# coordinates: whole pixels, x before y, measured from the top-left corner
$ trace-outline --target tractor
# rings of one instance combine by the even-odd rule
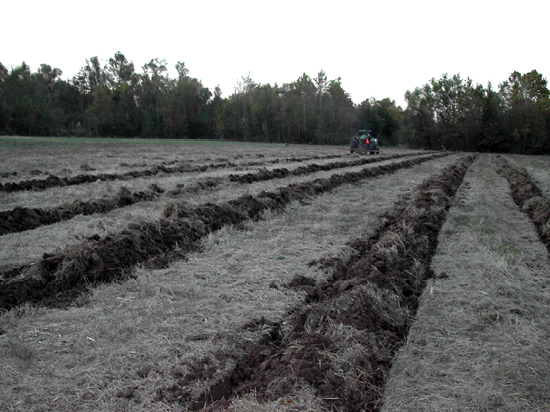
[[[372,137],[370,130],[358,130],[359,142],[357,149],[357,154],[365,154],[368,152],[371,154],[379,154],[380,152],[377,142],[376,138]]]

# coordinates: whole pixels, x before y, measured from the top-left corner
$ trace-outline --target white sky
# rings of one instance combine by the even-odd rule
[[[34,73],[42,62],[60,68],[65,79],[71,79],[90,57],[97,55],[104,64],[119,50],[142,73],[141,67],[153,58],[166,59],[173,78],[177,77],[174,67],[178,61],[185,62],[191,76],[200,79],[211,91],[219,84],[224,98],[233,93],[238,80],[250,73],[252,80],[258,83],[280,84],[294,82],[304,73],[315,79],[320,70],[324,70],[329,80],[340,77],[344,89],[357,104],[370,97],[381,99],[389,97],[405,109],[404,93],[424,85],[433,77],[439,79],[444,73],[461,75],[485,86],[490,80],[495,88],[515,70],[525,73],[535,69],[547,79],[550,74],[549,32],[550,1],[546,0],[464,0],[456,2],[440,0],[342,0],[329,2],[320,0],[282,0],[270,2],[244,0],[120,1],[41,0],[13,1],[3,0],[0,15],[0,62],[10,68],[26,62]]]

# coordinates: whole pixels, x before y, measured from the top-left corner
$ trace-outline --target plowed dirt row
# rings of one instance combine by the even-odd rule
[[[136,264],[145,262],[157,266],[167,265],[172,259],[184,257],[189,252],[197,249],[197,242],[204,236],[229,224],[239,224],[248,219],[257,220],[265,210],[281,210],[292,201],[301,200],[329,191],[345,183],[350,183],[392,172],[400,168],[407,168],[443,155],[433,155],[380,166],[373,168],[366,168],[354,173],[336,174],[327,179],[318,179],[311,182],[281,188],[274,192],[263,192],[256,197],[247,195],[221,205],[209,204],[193,209],[182,203],[169,205],[165,211],[165,219],[155,222],[146,222],[131,225],[121,233],[102,239],[93,239],[66,252],[54,255],[47,255],[37,264],[3,276],[7,278],[19,272],[15,278],[2,282],[0,292],[0,308],[7,308],[27,302],[42,302],[49,305],[62,306],[75,299],[88,285],[125,279]]]
[[[70,204],[47,209],[19,207],[6,211],[0,211],[0,235],[30,230],[43,225],[47,225],[70,219],[77,215],[89,215],[97,213],[105,213],[112,210],[144,201],[156,200],[165,190],[154,184],[150,190],[135,192],[131,192],[124,187],[113,197],[106,197],[85,202],[81,201]],[[215,187],[226,182],[249,183],[284,178],[290,176],[302,176],[318,172],[363,165],[412,155],[412,153],[359,159],[321,164],[313,163],[293,169],[279,168],[244,174],[230,174],[227,178],[222,177],[200,180],[187,187],[183,184],[178,184],[176,188],[168,189],[171,195],[181,195]]]
[[[266,144],[245,144],[230,142],[189,141],[179,140],[91,139],[60,139],[38,138],[24,139],[0,137],[0,182],[5,183],[17,183],[23,180],[30,180],[53,175],[61,177],[72,177],[84,173],[120,174],[126,171],[151,169],[159,165],[167,166],[182,165],[201,165],[213,163],[260,163],[278,162],[286,158],[300,159],[304,158],[349,155],[349,151],[345,147],[300,145]]]
[[[176,383],[191,372],[213,374],[212,378],[193,382],[184,390],[195,390],[198,396],[218,375],[233,370],[235,358],[243,355],[243,341],[257,342],[292,307],[304,298],[304,292],[285,287],[297,274],[322,281],[326,275],[315,266],[307,266],[307,262],[329,255],[343,259],[357,252],[349,248],[341,249],[344,244],[372,231],[382,223],[381,212],[390,208],[400,194],[413,196],[415,186],[430,175],[440,173],[441,168],[451,162],[452,158],[423,163],[412,169],[366,181],[360,186],[344,186],[333,193],[316,197],[306,204],[292,202],[283,216],[264,216],[265,220],[235,230],[228,227],[206,238],[205,252],[173,265],[169,269],[156,271],[140,269],[138,278],[121,284],[101,287],[80,306],[61,311],[24,307],[7,312],[1,319],[3,345],[2,356],[11,365],[1,384],[5,410],[29,411],[49,409],[109,411],[122,409],[164,411],[182,410],[182,405],[158,401],[159,390]],[[319,410],[322,402],[306,385],[300,395],[269,403],[276,410]],[[351,326],[342,325],[340,329],[352,331]],[[355,344],[349,352],[360,347]],[[246,402],[247,396],[238,401]]]
[[[357,172],[365,167],[359,166],[332,171],[321,171],[311,175],[288,177],[283,181],[277,179],[243,185],[239,183],[228,183],[209,189],[193,191],[172,195],[166,191],[162,198],[154,201],[141,202],[100,215],[79,215],[68,221],[61,222],[45,227],[39,227],[31,231],[9,234],[2,236],[2,241],[5,246],[0,252],[0,273],[22,266],[39,261],[44,253],[53,254],[60,252],[69,245],[81,242],[96,236],[105,237],[125,229],[132,222],[149,221],[156,221],[162,215],[165,205],[170,202],[181,202],[183,198],[190,206],[197,207],[205,203],[224,203],[246,194],[256,196],[263,191],[275,191],[283,184],[303,184],[316,179],[326,179],[337,173]],[[192,187],[206,177],[201,174],[193,178],[179,179],[172,175],[166,180],[155,180],[162,187],[177,187],[178,183],[186,185],[183,189]],[[209,179],[227,176],[227,171],[223,173],[207,174]],[[396,160],[382,160],[379,165],[392,164]],[[30,195],[36,192],[21,192]],[[58,189],[50,189],[50,191],[58,192]],[[111,186],[110,182],[101,185]],[[46,192],[37,192],[38,196]],[[402,149],[395,154],[403,153]],[[29,198],[29,203],[34,204]]]
[[[268,169],[278,167],[283,162],[289,167],[295,167],[313,162],[321,164],[333,161],[334,156],[341,157],[341,155],[312,156],[323,160],[303,160],[295,157],[287,159],[297,161],[287,163],[281,158],[260,159],[256,161],[242,161],[232,168],[205,168],[208,163],[195,165],[196,162],[186,162],[188,166],[204,170],[191,173],[165,173],[161,171],[150,176],[104,181],[96,180],[76,185],[51,187],[40,191],[30,190],[11,192],[0,192],[1,207],[4,211],[18,207],[54,207],[59,205],[61,199],[68,204],[116,195],[119,190],[125,189],[135,192],[150,190],[152,185],[158,186],[167,189],[171,187],[175,188],[194,183],[199,179],[215,178],[237,172],[252,170],[263,168]]]
[[[495,157],[498,168],[498,172],[508,180],[512,191],[512,195],[516,203],[522,210],[526,212],[536,227],[540,238],[550,252],[550,199],[544,196],[540,189],[532,182],[530,177],[525,169],[520,169],[512,165],[500,156]]]
[[[170,177],[174,176],[182,183],[192,182],[197,176],[205,177],[223,175],[232,170],[237,171],[256,170],[261,167],[270,167],[284,164],[291,167],[310,162],[323,163],[342,156],[349,157],[344,148],[290,145],[250,145],[194,143],[169,142],[166,146],[136,142],[127,142],[119,146],[113,139],[104,144],[96,142],[88,143],[88,140],[70,144],[72,151],[61,148],[45,139],[29,139],[34,143],[28,148],[6,147],[4,138],[0,137],[0,183],[17,183],[27,177],[31,180],[36,176],[55,175],[61,178],[72,178],[86,170],[104,174],[123,174],[129,171],[151,170],[160,165],[204,166],[212,163],[219,164],[236,163],[236,168],[220,168],[204,172],[176,174],[157,173],[157,175],[139,179],[133,178],[121,181],[95,182],[72,186],[51,188],[45,191],[0,192],[0,207],[5,211],[19,206],[26,207],[57,207],[61,202],[86,201],[108,195],[115,195],[123,185],[129,190],[138,192],[148,189],[150,184],[156,184],[162,187],[170,187]],[[394,153],[408,150],[390,149]],[[297,161],[285,162],[286,159]],[[302,159],[313,159],[308,162]],[[13,180],[20,175],[18,181]]]
[[[550,256],[538,236],[534,225],[514,202],[513,191],[526,192],[533,190],[530,182],[519,183],[512,177],[511,185],[496,171],[507,167],[499,159],[494,162],[489,155],[484,155],[470,167],[440,235],[439,244],[432,266],[437,277],[430,279],[421,298],[417,317],[405,345],[397,356],[385,394],[384,412],[487,411],[545,411],[550,409],[550,353],[547,348],[550,330]]]
[[[193,165],[175,166],[171,167],[161,164],[145,170],[135,170],[124,173],[104,174],[106,173],[80,175],[69,177],[62,177],[51,175],[43,179],[35,179],[18,182],[8,183],[0,183],[0,192],[12,192],[29,190],[38,191],[54,187],[62,187],[76,185],[98,181],[104,182],[118,180],[126,180],[130,179],[154,176],[160,173],[169,174],[194,173],[223,168],[230,168],[256,166],[266,163],[264,162],[244,162],[239,164],[230,162],[223,162],[192,166]],[[276,159],[272,163],[289,162],[299,162],[308,160],[325,158],[332,159],[336,157],[341,157],[344,155],[331,155],[333,156],[322,157],[316,156],[305,158],[298,158]]]
[[[190,410],[198,410],[212,401],[253,392],[259,401],[270,401],[292,397],[301,390],[305,382],[313,389],[326,410],[356,411],[365,410],[374,411],[379,409],[381,393],[394,353],[404,340],[415,312],[417,299],[431,275],[430,262],[437,244],[437,236],[453,196],[472,161],[470,157],[421,184],[418,195],[406,205],[388,214],[386,224],[367,240],[354,242],[352,248],[358,252],[358,256],[345,263],[336,259],[321,260],[320,265],[331,267],[332,276],[318,285],[313,279],[298,276],[290,282],[289,287],[305,287],[309,303],[296,309],[280,324],[275,324],[262,342],[251,345],[230,375],[219,380],[212,387],[195,399],[183,388],[196,379],[205,379],[201,370],[186,376],[175,385],[160,391],[159,397],[177,401],[184,400]],[[233,408],[228,400],[224,399],[207,409],[211,411]],[[357,351],[351,355],[347,350],[354,345]],[[340,333],[342,327],[349,327],[347,333]],[[348,370],[341,370],[345,363]]]
[[[515,167],[526,170],[532,182],[536,184],[546,198],[550,199],[550,156],[536,156],[514,155],[500,155]]]

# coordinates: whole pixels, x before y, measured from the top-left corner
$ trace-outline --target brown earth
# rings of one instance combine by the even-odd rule
[[[498,172],[508,180],[512,191],[512,195],[515,202],[524,212],[526,212],[535,225],[541,240],[550,252],[550,201],[542,194],[540,189],[533,183],[525,169],[518,168],[512,165],[500,156],[495,156],[495,161],[498,167]]]
[[[81,201],[57,207],[47,209],[19,207],[6,211],[0,211],[0,235],[24,231],[70,219],[78,215],[90,215],[98,213],[103,213],[140,202],[157,199],[164,190],[156,185],[152,185],[148,191],[131,192],[126,188],[122,187],[116,195],[110,198],[106,197],[85,202]],[[401,154],[391,156],[362,159],[345,162],[335,162],[324,164],[311,164],[292,170],[285,168],[279,168],[272,170],[262,170],[258,172],[241,175],[230,174],[227,179],[231,182],[246,184],[291,176],[307,175],[321,171],[327,171],[339,168],[358,166],[376,162],[410,156],[410,154]],[[210,189],[221,184],[226,179],[220,178],[207,178],[186,187],[182,184],[168,191],[169,195],[176,196],[200,190]],[[122,181],[124,175],[119,175]]]
[[[10,279],[1,283],[0,296],[0,307],[5,309],[27,302],[40,303],[58,307],[64,306],[84,289],[102,282],[122,280],[131,275],[132,269],[136,264],[146,262],[157,267],[166,264],[174,258],[183,258],[190,250],[196,250],[199,246],[197,242],[205,235],[226,225],[241,223],[249,219],[256,220],[265,209],[280,210],[293,200],[300,200],[326,192],[345,183],[354,183],[366,178],[393,172],[401,168],[407,168],[443,155],[439,154],[416,158],[386,165],[363,169],[359,171],[333,175],[329,178],[284,187],[272,192],[263,192],[257,196],[244,196],[221,205],[207,204],[191,210],[185,203],[168,205],[165,212],[165,218],[157,222],[145,222],[132,224],[120,233],[101,239],[94,237],[79,245],[72,247],[69,251],[51,256],[44,256],[43,260],[30,267],[24,267],[3,275],[3,279]]]
[[[323,164],[310,164],[306,166],[299,167],[293,170],[290,170],[286,168],[279,168],[271,170],[265,170],[255,173],[251,173],[239,175],[230,174],[228,179],[232,182],[249,183],[263,181],[278,178],[284,178],[290,176],[298,176],[310,174],[322,171],[326,171],[341,168],[364,165],[387,160],[409,156],[412,154],[399,154],[398,155],[370,158],[362,158],[351,161],[334,162]]]
[[[188,165],[169,167],[163,164],[152,167],[145,170],[139,170],[131,171],[124,173],[104,174],[83,174],[71,177],[62,177],[51,175],[43,179],[34,179],[17,182],[0,183],[0,191],[7,192],[12,192],[28,190],[39,191],[54,187],[76,185],[98,181],[126,180],[136,178],[154,176],[162,172],[166,174],[177,173],[193,173],[222,168],[250,166],[256,166],[264,162],[251,162],[240,164],[227,162],[193,166]],[[271,162],[278,163],[282,161],[296,162],[314,159],[341,157],[341,155],[332,155],[330,156],[315,156],[307,158],[298,158],[276,159]]]
[[[274,323],[261,318],[247,324],[243,328],[267,330],[262,341],[249,344],[244,357],[237,359],[237,365],[230,375],[219,376],[210,358],[200,358],[186,369],[175,363],[170,377],[177,383],[160,387],[156,396],[159,401],[181,403],[190,410],[232,411],[232,397],[254,392],[261,401],[289,398],[300,385],[311,386],[324,405],[323,410],[378,411],[382,405],[380,400],[395,351],[404,343],[416,310],[417,300],[427,279],[433,276],[430,265],[441,226],[446,217],[446,211],[471,159],[467,158],[433,179],[426,180],[418,189],[419,194],[407,203],[401,202],[385,216],[385,224],[368,240],[355,241],[352,245],[356,253],[348,263],[336,258],[311,262],[331,274],[330,279],[321,283],[299,275],[285,286],[306,291],[307,299],[304,305],[296,308],[282,321]],[[153,231],[161,231],[164,226],[183,224],[174,229],[180,234],[199,221],[198,239],[209,231],[249,218],[258,219],[264,207],[283,208],[291,200],[306,200],[308,196],[330,190],[332,179],[291,186],[257,196],[246,196],[221,205],[207,204],[193,209],[184,203],[172,204],[165,209],[166,218],[147,228],[135,225],[109,239],[89,238],[87,252],[77,258],[66,253],[47,255],[36,267],[9,276],[29,277],[37,282],[35,299],[39,299],[38,292],[42,287],[48,296],[41,303],[61,307],[72,301],[94,281],[93,270],[111,265],[126,276],[132,276],[132,259],[118,267],[119,252],[121,261],[136,253],[152,265],[168,264],[171,258],[185,256],[186,252],[168,244],[164,250],[155,236],[150,236],[155,246],[145,251],[144,244]],[[550,217],[543,197],[527,175],[497,159],[500,168],[517,194],[517,204],[529,214],[538,227],[548,226]],[[187,390],[193,383],[211,381],[210,389],[198,395]],[[135,391],[129,388],[116,394],[120,398],[131,399]],[[337,332],[338,325],[343,325],[354,332],[343,337]],[[99,249],[94,249],[99,243],[114,256],[112,261]],[[138,369],[137,375],[145,379],[151,367]],[[63,281],[74,282],[74,288],[58,294],[65,287]],[[197,241],[189,240],[188,247],[201,247]],[[233,356],[221,351],[215,355],[221,358]],[[113,272],[101,281],[112,281]],[[37,283],[42,278],[49,280],[51,284]],[[353,182],[355,177],[342,182]]]
[[[85,202],[81,201],[67,205],[49,209],[18,207],[12,210],[6,211],[0,211],[0,235],[19,232],[36,228],[40,226],[47,225],[70,219],[77,215],[90,215],[98,213],[105,213],[112,210],[144,201],[149,201],[157,199],[164,190],[156,185],[151,185],[150,190],[135,192],[131,192],[125,188],[121,188],[117,195],[111,198],[103,198]]]
[[[419,195],[406,205],[399,206],[387,216],[387,223],[369,240],[355,243],[356,257],[345,265],[337,259],[312,263],[331,271],[333,276],[321,285],[302,277],[295,278],[288,287],[304,287],[308,295],[308,302],[291,312],[283,325],[276,323],[262,341],[249,347],[246,356],[239,360],[231,376],[218,379],[208,392],[194,398],[184,388],[194,380],[212,379],[212,375],[206,367],[199,372],[180,377],[178,383],[158,391],[159,400],[184,402],[189,410],[198,410],[210,403],[214,402],[206,411],[218,411],[230,406],[229,397],[254,392],[258,400],[265,401],[291,396],[296,388],[305,383],[315,388],[316,394],[325,403],[327,410],[374,411],[379,410],[382,390],[394,354],[404,341],[416,308],[417,300],[427,279],[433,275],[429,269],[431,257],[435,252],[438,234],[453,196],[474,158],[470,156],[460,161],[440,175],[422,183]],[[356,332],[345,341],[333,331],[336,324],[348,325]],[[361,347],[358,352],[347,359],[345,374],[339,361],[349,344]]]

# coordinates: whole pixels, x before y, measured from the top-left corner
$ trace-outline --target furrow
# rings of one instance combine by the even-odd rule
[[[133,192],[124,187],[114,197],[105,197],[85,202],[81,201],[48,209],[17,207],[11,210],[0,212],[0,235],[31,230],[44,225],[48,225],[67,220],[79,215],[90,215],[98,213],[106,213],[113,210],[145,201],[151,201],[156,199],[165,191],[156,185],[151,185],[149,190]],[[238,174],[231,174],[226,178],[205,178],[187,187],[180,186],[167,190],[170,195],[180,195],[218,186],[226,182],[234,182],[244,184],[294,176],[300,176],[318,172],[363,165],[410,156],[412,154],[400,154],[386,157],[363,158],[352,161],[335,162],[324,164],[311,164],[291,170],[284,168],[279,168],[272,170],[262,170],[256,173]]]
[[[494,158],[497,168],[497,172],[508,180],[512,191],[512,195],[515,202],[529,217],[533,222],[537,229],[540,238],[550,253],[550,201],[544,196],[539,188],[533,183],[525,169],[521,169],[510,164],[507,160],[497,154]]]
[[[292,311],[287,318],[273,326],[262,342],[251,344],[229,377],[225,376],[214,382],[211,389],[194,398],[177,384],[159,391],[159,399],[182,402],[190,410],[231,411],[231,398],[253,392],[260,402],[281,399],[289,399],[306,384],[312,388],[327,410],[346,411],[379,411],[382,393],[392,360],[397,350],[405,341],[417,307],[418,299],[428,279],[433,276],[429,266],[437,246],[437,238],[455,194],[475,156],[467,156],[448,168],[441,174],[423,182],[418,189],[418,195],[404,207],[399,206],[386,217],[386,223],[368,240],[356,241],[352,246],[358,253],[346,263],[335,259],[311,263],[329,270],[332,274],[329,280],[317,285],[312,279],[297,277],[288,286],[305,289],[308,297],[306,303]]]
[[[199,240],[207,234],[224,226],[258,219],[265,210],[282,210],[292,201],[301,200],[329,191],[341,185],[393,172],[401,168],[407,168],[448,154],[435,154],[371,168],[364,168],[359,171],[333,175],[329,178],[283,187],[271,192],[263,192],[256,196],[243,196],[220,205],[207,204],[191,209],[184,203],[173,203],[166,206],[165,217],[155,222],[145,222],[132,224],[119,233],[102,239],[98,237],[68,248],[64,252],[45,256],[40,262],[10,274],[13,278],[1,283],[0,294],[0,308],[7,309],[29,301],[54,306],[65,306],[88,287],[103,282],[122,280],[131,275],[134,265],[148,263],[157,267],[169,264],[172,259],[180,259],[191,251],[200,248]]]
[[[28,190],[39,191],[54,187],[60,187],[76,185],[98,181],[105,181],[126,180],[130,179],[154,176],[161,172],[166,174],[179,173],[193,173],[216,169],[249,166],[258,166],[266,162],[253,162],[243,163],[223,162],[205,165],[191,166],[187,165],[170,167],[163,165],[159,165],[143,170],[130,171],[126,173],[118,174],[83,174],[71,177],[60,177],[51,175],[44,179],[34,179],[18,182],[4,183],[0,183],[0,192],[14,192]],[[294,162],[298,162],[315,159],[327,159],[338,157],[342,157],[342,155],[331,155],[329,156],[317,156],[306,158],[290,158],[284,159],[281,161]],[[279,163],[282,159],[276,159],[267,163]]]

